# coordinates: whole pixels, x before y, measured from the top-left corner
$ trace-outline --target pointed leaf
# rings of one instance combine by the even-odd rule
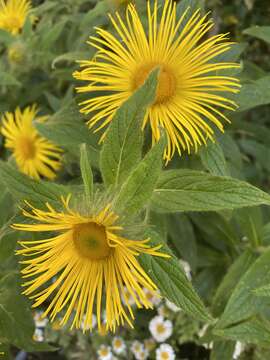
[[[211,174],[221,176],[230,176],[227,166],[225,157],[223,151],[221,147],[218,143],[215,143],[209,142],[209,144],[201,149],[199,153],[199,155],[201,159],[203,165]]]
[[[249,28],[248,28],[243,31],[244,34],[252,36],[262,40],[270,44],[270,26],[253,26]]]
[[[243,254],[236,259],[234,263],[230,266],[228,271],[225,275],[216,291],[214,298],[213,297],[212,311],[215,316],[219,316],[223,312],[227,302],[231,295],[235,287],[241,278],[249,268],[254,261],[256,260],[257,256],[249,250],[246,250]]]
[[[270,103],[270,77],[269,75],[252,82],[251,84],[246,84],[242,85],[241,91],[237,94],[236,94],[234,99],[238,106],[237,111],[245,111],[256,107],[261,105],[265,105]]]
[[[34,180],[23,174],[19,172],[9,164],[8,164],[0,160],[0,174],[1,182],[5,184],[10,193],[14,196],[16,200],[28,200],[30,203],[38,205],[45,205],[46,201],[51,203],[49,204],[58,206],[60,197],[66,195],[70,192],[68,187],[54,183],[49,182],[45,181],[38,181]]]
[[[89,201],[91,201],[93,194],[93,176],[92,172],[90,159],[91,157],[91,153],[90,149],[85,145],[87,144],[82,144],[80,148],[80,154],[81,152],[80,161],[80,165],[81,173],[83,180],[85,193],[88,200]]]
[[[227,209],[231,209],[262,204],[270,205],[270,195],[247,183],[230,177],[219,177],[198,171],[181,169],[182,170],[174,170],[164,171],[161,175],[152,198],[152,206],[153,210],[160,212],[202,211],[215,211]]]
[[[233,340],[237,340],[243,342],[255,344],[263,346],[270,347],[270,322],[262,319],[254,318],[239,324],[235,326],[224,329],[215,330],[214,333],[215,334],[222,337]]]
[[[165,258],[153,256],[145,254],[140,255],[139,260],[141,264],[161,292],[161,294],[195,318],[208,322],[212,320],[211,316],[195,291],[191,283],[187,278],[184,271],[180,266],[179,260],[176,258],[155,232],[148,230],[145,236],[151,239],[150,246],[156,246],[163,242],[163,246],[160,250],[160,252],[170,254],[171,258]]]
[[[268,306],[268,302],[265,302],[264,298],[257,297],[254,290],[260,287],[268,285],[270,281],[270,248],[254,262],[240,279],[233,291],[222,315],[217,324],[217,328],[224,328],[230,325],[244,320],[263,311],[264,307]]]
[[[147,106],[153,102],[155,98],[158,70],[154,70],[150,75],[143,86],[138,89],[117,111],[108,130],[104,144],[101,153],[100,166],[105,184],[108,186],[121,184],[129,174],[132,169],[137,165],[141,158],[141,154],[143,141],[142,123],[146,112]]]
[[[163,136],[158,143],[149,151],[145,157],[132,172],[123,185],[115,201],[115,208],[120,212],[131,215],[135,215],[150,199],[154,190],[160,174],[162,165],[162,156],[165,145],[165,140]]]

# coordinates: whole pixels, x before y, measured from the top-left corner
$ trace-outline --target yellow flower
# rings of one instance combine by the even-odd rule
[[[31,8],[31,2],[28,0],[8,0],[5,2],[4,0],[0,0],[0,28],[5,30],[15,35],[21,30],[25,22]]]
[[[148,28],[146,32],[133,3],[128,5],[125,22],[118,13],[110,19],[117,35],[113,34],[106,30],[97,28],[97,37],[91,37],[89,43],[98,50],[94,58],[89,61],[80,61],[82,70],[74,73],[74,77],[79,80],[88,81],[86,85],[80,87],[76,90],[81,93],[87,92],[91,94],[90,99],[82,102],[81,112],[93,115],[89,121],[90,128],[98,124],[96,131],[102,129],[111,122],[116,111],[130,96],[135,90],[143,84],[149,74],[155,67],[159,67],[160,71],[155,101],[147,110],[143,123],[143,130],[149,123],[152,131],[152,143],[158,142],[161,134],[161,128],[165,129],[168,141],[168,145],[164,153],[164,158],[169,162],[176,150],[180,154],[183,149],[191,153],[192,148],[196,151],[200,145],[205,144],[208,137],[214,142],[214,132],[210,125],[214,125],[223,132],[223,126],[221,120],[229,120],[222,114],[221,109],[235,110],[236,104],[225,96],[224,92],[235,93],[239,91],[239,84],[237,78],[221,75],[220,71],[239,67],[237,63],[215,61],[215,57],[230,49],[232,43],[228,42],[226,34],[216,35],[205,40],[206,33],[214,26],[212,20],[207,20],[207,16],[201,16],[199,9],[186,21],[189,9],[177,21],[176,14],[176,3],[170,0],[166,0],[159,21],[157,0],[152,10],[149,0],[147,3],[148,17]],[[101,92],[100,96],[94,96],[90,93]]]
[[[59,169],[61,165],[60,161],[61,157],[61,149],[44,138],[39,135],[33,124],[33,120],[42,121],[45,117],[36,117],[37,113],[37,109],[35,105],[28,107],[21,111],[18,107],[15,111],[15,113],[6,112],[1,120],[3,124],[1,130],[2,135],[5,137],[5,147],[12,150],[19,170],[33,178],[38,179],[42,176],[52,180],[56,176],[55,172]]]
[[[93,211],[91,215],[83,215],[71,209],[69,205],[70,195],[66,199],[62,198],[65,211],[58,212],[48,204],[45,211],[37,209],[28,204],[31,208],[31,212],[23,210],[25,216],[32,219],[32,224],[13,224],[15,229],[32,232],[55,231],[56,235],[45,240],[29,241],[21,241],[22,249],[17,252],[27,257],[22,263],[27,266],[22,270],[23,277],[27,279],[25,294],[35,299],[34,308],[49,300],[50,304],[44,313],[44,317],[49,315],[53,322],[58,313],[63,312],[62,326],[72,317],[72,327],[92,330],[92,314],[96,313],[99,332],[103,332],[101,314],[104,305],[106,313],[106,330],[115,330],[116,326],[123,325],[126,321],[132,328],[133,310],[125,299],[124,287],[126,287],[138,307],[152,308],[152,304],[147,298],[143,290],[144,287],[152,291],[156,289],[155,285],[140,265],[137,259],[141,253],[157,256],[169,257],[159,252],[161,245],[152,248],[147,244],[149,240],[130,240],[122,235],[124,229],[119,224],[119,218],[113,211],[110,204],[98,210]],[[56,277],[53,283],[48,282]]]
[[[26,58],[27,51],[26,48],[23,43],[19,42],[14,42],[16,43],[12,43],[10,47],[8,49],[8,59],[10,64],[13,65],[23,65]]]

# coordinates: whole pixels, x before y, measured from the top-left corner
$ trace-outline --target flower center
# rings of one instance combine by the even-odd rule
[[[164,325],[162,324],[158,324],[157,327],[157,331],[159,334],[163,334],[165,330]]]
[[[114,344],[116,348],[120,348],[122,345],[122,341],[118,339],[116,339],[114,343]]]
[[[141,86],[142,86],[145,81],[150,73],[156,66],[160,65],[160,70],[157,87],[156,92],[156,97],[153,105],[163,104],[169,101],[174,95],[176,91],[177,82],[175,77],[172,71],[168,66],[159,64],[147,64],[149,65],[144,65],[138,68],[133,81],[133,90],[135,90]]]
[[[169,360],[169,354],[166,352],[162,352],[161,355],[161,359],[164,360]]]
[[[6,19],[6,27],[11,31],[15,33],[17,33],[21,26],[21,22],[19,18],[16,16],[11,16],[7,18]]]
[[[89,223],[87,223],[76,225],[73,230],[73,240],[75,247],[81,256],[88,258],[92,260],[99,260],[107,258],[112,250],[108,243],[106,234],[105,227],[92,222]]]
[[[109,353],[110,352],[106,349],[102,349],[101,351],[100,349],[100,355],[103,356],[107,356]]]
[[[152,294],[149,292],[148,291],[146,295],[147,301],[148,299],[151,303],[152,302],[154,298],[153,294]]]
[[[19,144],[18,149],[22,156],[25,160],[29,160],[34,158],[36,153],[36,149],[35,144],[32,139],[31,139],[27,137],[23,137],[19,140]]]

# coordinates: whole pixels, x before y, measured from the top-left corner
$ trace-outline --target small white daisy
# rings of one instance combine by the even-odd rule
[[[129,306],[134,306],[136,304],[135,300],[126,287],[124,287],[123,290],[123,292],[121,296],[122,297],[122,301],[126,304],[131,305]]]
[[[112,342],[113,351],[117,354],[121,354],[125,353],[126,348],[126,344],[125,343],[121,337],[114,337],[113,341]]]
[[[175,353],[172,347],[168,344],[164,343],[165,344],[161,344],[159,348],[156,351],[156,360],[175,360]]]
[[[191,272],[191,268],[188,262],[187,262],[183,260],[179,260],[180,264],[182,267],[188,279],[190,280],[192,279]]]
[[[45,328],[49,320],[47,319],[49,318],[43,317],[43,312],[41,311],[36,311],[34,314],[34,320],[36,328]]]
[[[149,290],[146,288],[143,289],[143,290],[146,296],[146,297],[154,306],[158,306],[159,305],[161,301],[161,297],[157,296],[158,293],[157,292],[153,292]]]
[[[40,329],[36,328],[33,336],[33,340],[37,342],[43,342],[44,340],[44,333],[42,329]]]
[[[233,355],[233,359],[238,359],[241,354],[242,353],[244,349],[244,345],[241,342],[237,341],[235,347],[235,349]]]
[[[113,355],[112,354],[111,349],[110,347],[105,345],[101,345],[98,351],[97,352],[99,360],[112,360]]]
[[[134,355],[137,353],[138,353],[144,350],[144,345],[140,342],[136,340],[134,341],[133,342],[131,346],[131,350]]]
[[[169,317],[170,313],[167,307],[163,304],[161,304],[157,309],[158,314],[163,317],[165,318]]]
[[[173,325],[171,321],[170,320],[166,320],[161,316],[156,316],[150,321],[149,325],[149,329],[154,339],[159,342],[163,342],[167,340],[172,334],[173,330]]]
[[[181,311],[181,308],[176,305],[172,302],[166,299],[166,305],[171,311],[176,313],[177,312]]]
[[[94,329],[95,328],[97,323],[97,319],[95,314],[92,314],[92,329]],[[84,325],[86,316],[84,315],[82,319],[81,325],[81,329],[85,330],[89,330],[90,328],[90,326],[85,327]]]
[[[134,353],[136,360],[144,360],[148,359],[149,355],[149,351],[146,349],[144,349],[139,352],[135,354]]]

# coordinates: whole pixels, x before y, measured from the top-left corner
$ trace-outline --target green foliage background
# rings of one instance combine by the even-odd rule
[[[85,348],[95,360],[95,349],[102,341],[97,334],[91,336],[65,330],[58,332],[48,329],[48,343],[33,342],[34,324],[30,304],[21,294],[18,258],[13,255],[18,241],[23,235],[12,230],[8,225],[21,219],[18,205],[24,198],[41,207],[45,200],[57,205],[59,196],[71,192],[75,194],[83,191],[82,183],[89,198],[95,185],[115,189],[117,206],[124,215],[132,216],[141,211],[149,235],[154,243],[162,243],[173,256],[171,261],[140,256],[140,262],[151,275],[164,296],[185,310],[176,321],[177,334],[174,339],[177,358],[182,359],[181,346],[189,341],[197,348],[204,343],[213,343],[213,348],[204,355],[184,355],[191,359],[232,360],[235,341],[241,341],[247,345],[240,359],[267,360],[270,355],[270,209],[269,181],[270,173],[270,58],[270,6],[268,0],[205,0],[182,0],[178,2],[179,13],[187,6],[211,10],[217,25],[215,32],[230,31],[232,38],[238,42],[222,59],[240,60],[242,68],[238,75],[242,84],[241,92],[235,97],[240,109],[229,115],[232,122],[226,129],[225,134],[217,134],[217,143],[201,149],[197,155],[177,157],[165,168],[162,164],[163,140],[142,156],[143,133],[139,130],[144,110],[154,96],[156,85],[156,73],[152,73],[143,87],[137,91],[117,113],[103,146],[98,145],[98,137],[87,129],[77,105],[80,99],[75,93],[76,84],[71,73],[79,67],[74,60],[91,58],[93,51],[85,42],[94,32],[94,26],[110,27],[106,13],[114,10],[115,5],[110,1],[80,0],[48,0],[34,2],[34,14],[39,19],[33,27],[29,19],[18,37],[14,37],[4,31],[0,30],[0,113],[37,102],[42,114],[50,114],[50,119],[44,124],[37,124],[38,131],[65,150],[63,167],[55,183],[33,181],[18,172],[10,155],[4,148],[1,137],[0,191],[0,350],[6,352],[2,359],[13,359],[17,348],[39,354],[41,358],[70,358],[76,353],[84,360]],[[192,270],[192,285],[179,265],[178,257],[188,262]],[[205,324],[209,325],[203,338],[198,338],[198,329]],[[142,332],[139,320],[133,336]],[[137,8],[143,9],[144,1],[137,0]],[[16,49],[17,59],[11,57],[11,49]],[[124,11],[124,4],[118,10]]]

